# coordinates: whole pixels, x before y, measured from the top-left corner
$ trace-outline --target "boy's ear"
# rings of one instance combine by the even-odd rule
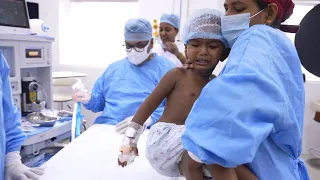
[[[223,54],[222,53],[222,58],[219,60],[222,62],[229,56],[231,49],[229,48],[225,48]]]

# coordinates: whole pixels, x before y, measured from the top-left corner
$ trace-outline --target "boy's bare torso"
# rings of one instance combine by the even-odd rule
[[[193,70],[191,69],[186,70],[178,67],[175,73],[175,77],[171,77],[176,79],[175,85],[173,89],[169,95],[168,94],[166,105],[163,114],[159,120],[159,122],[173,123],[179,125],[184,125],[187,117],[194,103],[199,96],[203,87],[210,81],[206,80]]]

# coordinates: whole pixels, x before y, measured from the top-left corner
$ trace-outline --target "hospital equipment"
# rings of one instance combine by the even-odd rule
[[[78,78],[85,77],[88,75],[84,73],[73,72],[67,71],[57,71],[52,73],[52,77],[53,79],[68,78]]]
[[[72,96],[73,95],[72,90],[72,86],[78,82],[80,80],[76,78],[57,78],[53,79],[53,88],[54,86],[53,101],[56,103],[58,103],[58,106],[59,110],[63,110],[63,103],[71,101],[73,99]]]
[[[23,77],[22,80],[22,96],[21,94],[22,102],[21,106],[22,108],[22,112],[27,114],[33,112],[38,111],[38,109],[44,108],[47,97],[47,95],[45,91],[39,83],[37,83],[37,80],[33,77],[27,76],[29,77]],[[45,100],[45,101],[40,101],[38,98],[38,91],[41,90],[42,90],[44,95],[43,100]]]
[[[44,110],[40,112],[35,112],[31,113],[26,116],[28,121],[32,123],[33,124],[39,124],[41,126],[46,126],[51,123],[53,123],[52,127],[58,118],[55,114],[55,113],[49,110]]]
[[[140,158],[136,158],[133,164],[124,168],[118,166],[117,161],[118,154],[121,143],[122,136],[114,132],[114,126],[110,125],[93,125],[73,142],[57,153],[57,154],[42,166],[45,168],[45,173],[41,180],[68,180],[72,179],[81,180],[99,180],[103,179],[118,180],[125,180],[129,179],[134,180],[144,180],[148,179],[157,180],[168,180],[168,177],[162,176],[153,169],[145,157],[145,147],[149,129],[147,130],[140,137],[139,143],[138,145]],[[186,178],[176,178],[180,180],[184,180]]]
[[[15,105],[21,109],[22,100],[22,93],[28,92],[23,87],[22,82],[25,82],[33,87],[34,83],[33,80],[28,82],[22,81],[23,77],[33,76],[40,88],[36,94],[37,99],[41,100],[45,100],[45,108],[49,109],[53,109],[52,86],[52,43],[55,38],[48,37],[44,37],[16,34],[0,34],[0,48],[4,55],[10,68],[10,81]],[[43,160],[41,156],[43,150],[49,147],[54,147],[56,143],[71,136],[70,132],[71,128],[71,118],[65,118],[56,122],[53,127],[36,127],[26,124],[25,116],[22,119],[22,128],[27,136],[27,138],[22,145],[21,154],[23,162],[33,166],[36,161]],[[53,124],[45,124],[48,126]],[[39,105],[41,106],[41,101]]]
[[[72,141],[79,136],[80,136],[81,130],[81,126],[83,118],[83,115],[81,115],[81,104],[80,102],[76,102],[74,105],[73,117],[72,118],[71,135],[71,141]]]
[[[31,33],[29,19],[26,2],[25,0],[16,0],[14,1],[0,1],[0,34],[7,34],[11,33],[18,34],[29,34]],[[12,18],[9,17],[14,17]]]
[[[38,19],[30,19],[30,25],[31,33],[35,35],[46,35],[50,29],[49,25],[45,24],[42,20]]]

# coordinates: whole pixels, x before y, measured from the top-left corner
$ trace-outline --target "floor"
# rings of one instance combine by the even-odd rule
[[[316,158],[311,155],[302,155],[301,158],[303,158],[307,167],[309,174],[311,180],[319,180],[320,174],[320,158]]]

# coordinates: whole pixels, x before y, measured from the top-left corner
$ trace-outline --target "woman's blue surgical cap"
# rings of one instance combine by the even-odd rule
[[[145,19],[140,18],[138,19],[131,19],[127,21],[125,25],[124,32],[125,41],[148,41],[152,39],[152,29],[151,25],[149,21]]]
[[[219,11],[214,9],[210,9],[204,8],[205,9],[200,9],[198,10],[189,17],[185,26],[182,33],[182,39],[185,44],[186,44],[192,39],[215,39],[220,40],[226,47],[226,42],[222,35],[221,28],[221,19],[222,13]]]
[[[163,14],[160,19],[160,23],[167,23],[173,26],[178,29],[180,28],[180,17],[178,15],[172,14]]]

